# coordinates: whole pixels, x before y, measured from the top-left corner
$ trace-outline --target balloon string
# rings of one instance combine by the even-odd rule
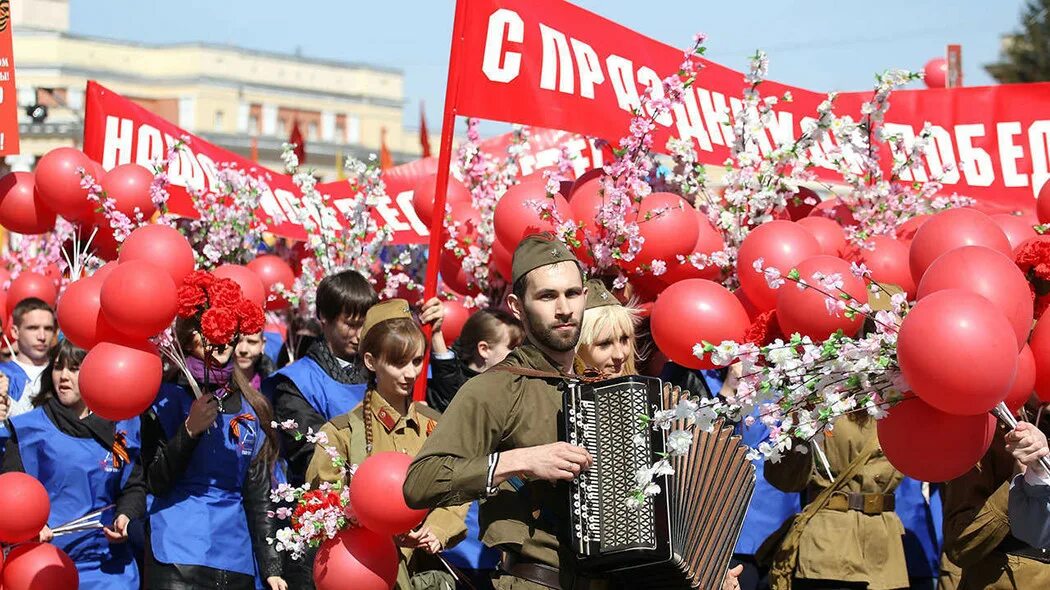
[[[1004,402],[1000,402],[992,411],[993,414],[1012,429],[1016,428],[1018,423]],[[1042,466],[1046,473],[1050,473],[1050,457],[1043,456],[1039,460],[1040,466]]]

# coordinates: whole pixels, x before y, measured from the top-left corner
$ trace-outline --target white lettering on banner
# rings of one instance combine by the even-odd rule
[[[554,91],[556,78],[558,82],[558,90],[563,93],[573,94],[575,74],[567,40],[564,34],[545,25],[540,24],[543,53],[540,81],[540,88]]]
[[[793,143],[796,140],[794,132],[793,121],[793,116],[792,112],[782,111],[780,112],[774,112],[766,126],[766,129],[772,137],[774,144],[779,147]]]
[[[679,137],[686,140],[691,139],[697,143],[701,150],[709,152],[713,149],[698,105],[696,95],[691,88],[685,88],[682,103],[673,105],[673,109]]]
[[[429,236],[429,230],[425,224],[421,221],[414,209],[412,203],[413,191],[403,191],[397,195],[396,202],[398,206],[408,219],[408,220],[414,232],[421,236]]]
[[[996,127],[1003,182],[1006,187],[1022,187],[1028,185],[1028,178],[1024,175],[1017,172],[1017,161],[1025,155],[1022,147],[1014,143],[1014,136],[1022,134],[1020,122],[998,122]]]
[[[956,158],[950,133],[941,126],[930,125],[932,144],[926,151],[925,158],[932,178],[939,178],[944,185],[954,185],[960,181],[961,175]]]
[[[883,128],[887,135],[899,137],[900,141],[891,142],[890,147],[894,158],[900,158],[905,161],[914,147],[916,140],[914,130],[911,125],[885,122]],[[928,178],[921,162],[913,162],[910,166],[899,171],[900,180],[909,181],[927,182]]]
[[[134,126],[131,120],[110,115],[106,117],[105,133],[103,141],[103,155],[101,163],[104,169],[109,170],[120,164],[130,162],[132,158],[132,153]]]
[[[382,196],[376,198],[374,207],[375,211],[379,213],[386,225],[390,227],[395,231],[406,231],[412,228],[410,224],[400,219],[400,210],[395,206],[391,207],[392,201],[389,196]]]
[[[973,143],[974,138],[985,137],[985,124],[963,124],[955,126],[955,132],[962,171],[966,178],[967,185],[976,186],[989,186],[996,180],[991,157],[983,148],[976,147]]]
[[[594,95],[594,85],[603,83],[605,79],[597,54],[592,47],[575,39],[571,39],[571,43],[575,57],[580,80],[580,93],[584,98],[593,99]]]
[[[259,205],[261,209],[270,217],[275,224],[279,225],[288,222],[289,218],[284,211],[272,191],[267,187],[260,196]]]
[[[1032,170],[1032,183],[1033,195],[1038,195],[1042,187],[1050,178],[1050,162],[1048,158],[1050,151],[1050,121],[1044,120],[1038,120],[1033,122],[1028,131],[1029,141],[1029,149],[1031,154]]]
[[[135,162],[143,167],[150,168],[153,161],[164,157],[166,150],[160,131],[152,126],[143,124],[139,127],[137,135],[135,154]]]
[[[728,107],[725,97],[722,93],[713,92],[703,88],[696,88],[695,91],[699,99],[699,107],[706,124],[711,144],[728,146],[732,144],[731,127],[728,135],[723,136],[723,129],[729,126],[729,116]]]
[[[513,80],[519,75],[522,57],[520,52],[503,51],[504,42],[521,43],[524,39],[524,22],[518,14],[508,9],[497,9],[489,18],[486,40],[483,57],[482,71],[488,79],[494,82],[508,83]]]
[[[650,95],[653,99],[658,101],[665,98],[665,94],[662,81],[655,71],[648,67],[643,66],[637,69],[637,77],[639,82],[650,89]],[[673,122],[671,113],[667,112],[661,114],[655,118],[656,123],[668,128]],[[654,109],[648,107],[647,114],[651,117],[655,116]]]
[[[606,63],[609,73],[609,79],[617,100],[618,107],[622,110],[630,112],[639,107],[641,103],[633,75],[633,62],[623,57],[613,54],[607,58]]]

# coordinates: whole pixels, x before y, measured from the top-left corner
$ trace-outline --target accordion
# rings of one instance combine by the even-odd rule
[[[629,376],[591,383],[570,382],[564,400],[563,425],[566,442],[586,448],[594,458],[593,466],[572,482],[570,498],[571,540],[581,570],[590,572],[618,573],[627,587],[720,589],[755,485],[755,468],[747,458],[747,449],[729,428],[716,427],[712,432],[695,432],[694,443],[686,454],[668,458],[676,474],[656,479],[662,490],[639,508],[627,504],[636,484],[636,473],[658,461],[664,454],[665,432],[641,427],[640,416],[653,417],[656,410],[675,408],[682,393],[664,389],[659,379],[640,376]],[[680,420],[672,429],[689,427]]]

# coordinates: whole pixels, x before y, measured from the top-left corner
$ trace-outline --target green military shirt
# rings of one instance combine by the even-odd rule
[[[519,492],[508,482],[501,485],[495,494],[487,497],[488,456],[496,452],[557,442],[563,395],[560,387],[561,379],[527,377],[494,368],[469,380],[459,391],[410,467],[404,490],[409,505],[420,507],[452,506],[481,498],[479,518],[483,541],[490,547],[502,547],[519,553],[523,558],[559,568],[564,579],[571,576],[573,559],[570,548],[562,546],[559,539],[566,539],[569,529],[569,489],[568,482],[526,481]],[[528,342],[510,353],[500,366],[515,366],[553,373],[561,373],[538,348]]]

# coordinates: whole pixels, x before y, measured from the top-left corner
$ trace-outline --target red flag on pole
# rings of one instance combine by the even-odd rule
[[[394,162],[386,142],[386,134],[387,132],[385,128],[381,128],[381,138],[380,161],[380,166],[381,170],[391,169],[394,165]]]
[[[297,118],[293,123],[292,129],[288,141],[288,143],[295,145],[294,152],[298,159],[300,165],[306,162],[306,155],[305,140],[299,126]]]
[[[422,149],[422,157],[426,158],[431,156],[431,150],[429,138],[429,134],[427,128],[425,116],[425,111],[423,102],[421,100],[420,107],[420,141]]]

